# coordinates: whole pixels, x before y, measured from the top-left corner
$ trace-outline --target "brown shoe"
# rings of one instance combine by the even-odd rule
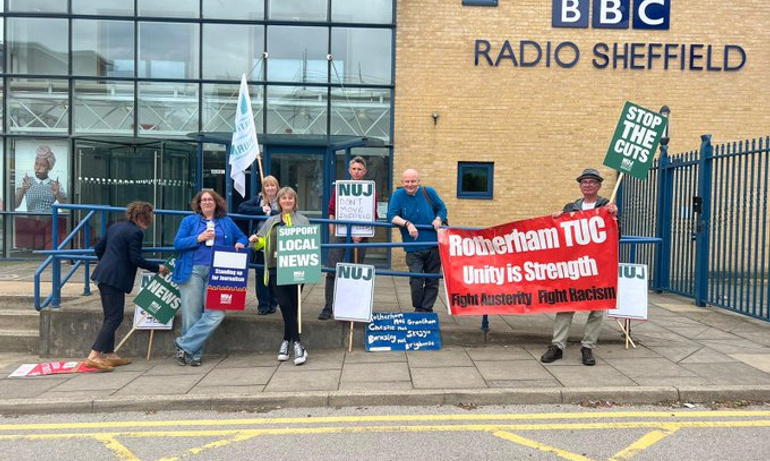
[[[82,362],[88,368],[96,369],[105,372],[110,372],[114,370],[114,367],[110,365],[105,361],[101,359],[94,360],[88,358]]]
[[[104,358],[103,360],[109,365],[113,367],[127,365],[133,362],[130,359],[118,357],[116,358]]]

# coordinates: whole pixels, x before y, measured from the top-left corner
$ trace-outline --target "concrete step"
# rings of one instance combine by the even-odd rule
[[[22,330],[0,329],[0,350],[6,352],[19,352],[37,355],[39,352],[39,334],[37,330]]]
[[[0,309],[0,328],[16,331],[23,330],[29,330],[37,333],[39,329],[40,319],[40,314],[33,309],[5,308]]]

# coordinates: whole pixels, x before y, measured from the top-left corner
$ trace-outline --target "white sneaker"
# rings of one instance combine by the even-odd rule
[[[284,340],[281,345],[279,351],[279,352],[277,357],[278,361],[285,361],[289,360],[290,356],[289,355],[290,343],[288,340]]]
[[[307,352],[300,342],[294,342],[294,351],[295,357],[294,361],[295,365],[301,365],[305,363],[308,355]]]

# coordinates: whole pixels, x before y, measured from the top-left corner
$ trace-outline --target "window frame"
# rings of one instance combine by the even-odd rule
[[[457,178],[457,198],[464,199],[479,199],[490,200],[494,198],[494,162],[474,162],[458,161]],[[481,168],[486,169],[488,174],[487,179],[487,191],[483,192],[465,191],[462,187],[462,181],[465,170],[471,168]]]
[[[498,7],[498,0],[462,0],[462,6],[475,6],[494,7]]]

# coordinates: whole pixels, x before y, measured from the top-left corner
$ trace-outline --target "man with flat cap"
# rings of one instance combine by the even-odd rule
[[[613,216],[617,217],[617,206],[598,194],[604,180],[597,169],[585,168],[580,176],[576,178],[579,185],[582,197],[573,202],[566,204],[561,212],[556,212],[552,216],[557,219],[561,214],[586,210],[590,210],[600,207],[605,207]],[[556,313],[552,343],[541,357],[541,362],[550,363],[562,358],[568,337],[571,324],[574,316],[574,312],[560,312]],[[604,310],[595,310],[589,312],[581,345],[582,364],[592,367],[596,362],[592,351],[596,346],[603,319]]]

